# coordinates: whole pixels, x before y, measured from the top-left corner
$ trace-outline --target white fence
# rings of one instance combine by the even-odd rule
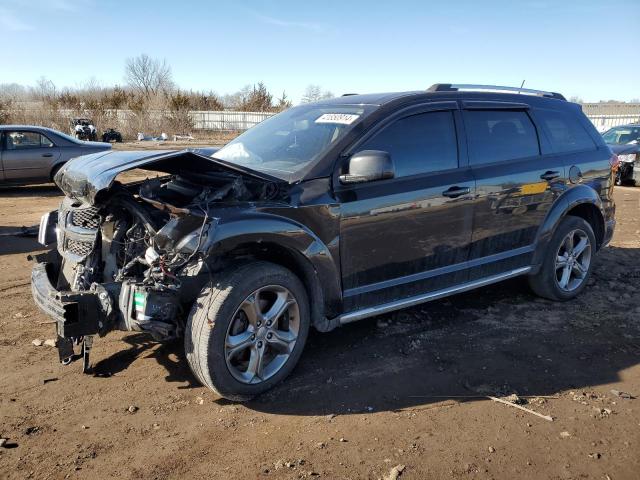
[[[193,122],[194,130],[233,131],[245,131],[275,114],[271,112],[214,111],[190,111],[189,115]],[[614,126],[632,123],[640,123],[640,104],[615,104],[583,104],[583,111],[599,131],[603,132]],[[123,109],[116,111],[106,111],[109,116],[117,118],[121,124],[126,124],[128,120],[133,114],[130,110]],[[154,118],[159,118],[169,113],[157,110],[149,113]],[[60,113],[70,118],[78,114],[70,110],[61,110]]]
[[[640,122],[640,104],[636,103],[616,103],[602,102],[600,103],[586,103],[582,104],[582,110],[600,132],[603,132],[614,126]]]
[[[599,132],[603,132],[615,126],[636,123],[640,123],[640,112],[636,115],[587,115],[587,116]]]
[[[268,112],[247,112],[225,111],[194,111],[189,113],[193,121],[195,130],[225,130],[244,131],[256,125],[275,114]],[[636,113],[616,114],[593,114],[588,111],[584,111],[599,132],[603,132],[615,126],[633,123],[640,123],[640,107]]]
[[[268,112],[251,112],[229,111],[191,111],[190,115],[196,130],[228,130],[243,131],[252,127],[275,114]]]

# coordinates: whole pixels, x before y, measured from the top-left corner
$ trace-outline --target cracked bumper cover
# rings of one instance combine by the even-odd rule
[[[58,336],[64,338],[77,338],[98,333],[101,325],[105,323],[106,317],[101,306],[97,292],[62,292],[55,289],[51,282],[50,277],[53,267],[51,263],[41,262],[34,265],[31,276],[32,295],[37,306],[46,314],[56,321]]]

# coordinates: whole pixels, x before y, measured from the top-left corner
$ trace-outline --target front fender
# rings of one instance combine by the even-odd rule
[[[580,204],[590,204],[597,208],[602,221],[604,222],[605,214],[603,203],[597,192],[592,188],[583,184],[574,186],[566,191],[554,202],[537,234],[536,241],[536,249],[532,264],[536,267],[541,264],[547,247],[556,229],[567,213]]]
[[[214,229],[211,240],[208,244],[207,253],[214,257],[247,245],[274,245],[294,253],[296,258],[301,258],[308,264],[304,267],[311,267],[318,287],[322,293],[325,314],[330,315],[341,307],[341,293],[340,274],[337,261],[333,256],[329,247],[313,232],[308,228],[294,220],[269,213],[252,211],[254,212],[239,213],[230,219],[225,219],[218,223]]]

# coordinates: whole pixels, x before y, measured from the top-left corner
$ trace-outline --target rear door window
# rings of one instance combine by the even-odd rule
[[[393,160],[396,172],[396,177],[402,177],[440,171],[458,167],[458,158],[457,139],[452,111],[440,111],[413,115],[398,120],[388,126],[361,145],[360,150],[379,150],[388,152]]]
[[[536,130],[527,113],[523,111],[497,110],[469,110],[464,112],[469,152],[469,161],[471,165],[476,165],[517,159],[540,155],[539,143]]]
[[[536,115],[542,125],[547,131],[553,151],[557,153],[561,153],[593,149],[597,148],[596,144],[575,116],[563,111],[549,110],[541,109],[543,110],[536,110]]]

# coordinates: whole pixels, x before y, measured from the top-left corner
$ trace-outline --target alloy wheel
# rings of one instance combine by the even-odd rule
[[[589,270],[591,259],[591,251],[592,247],[587,233],[580,229],[576,229],[568,233],[560,245],[556,255],[555,268],[555,278],[558,285],[561,290],[568,292],[575,290],[581,286],[585,279]]]
[[[286,363],[292,353],[297,340],[300,327],[300,312],[298,302],[290,291],[283,286],[272,285],[259,288],[246,297],[236,310],[227,330],[225,341],[225,357],[227,366],[234,379],[246,384],[255,384],[265,381],[277,373]]]

